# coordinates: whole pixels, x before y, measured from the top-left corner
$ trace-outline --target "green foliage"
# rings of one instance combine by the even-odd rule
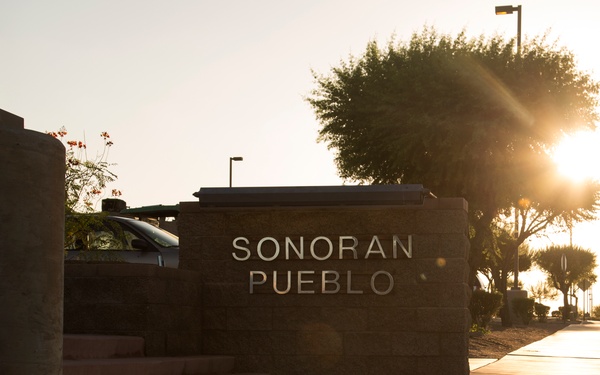
[[[545,322],[547,321],[547,317],[550,310],[550,307],[536,302],[534,305],[534,309],[535,315],[538,319],[539,322]]]
[[[596,111],[598,87],[589,76],[576,70],[573,55],[566,50],[549,47],[542,38],[523,43],[521,55],[517,55],[513,44],[505,42],[501,37],[467,39],[464,32],[453,38],[425,28],[421,33],[414,33],[409,43],[392,43],[382,49],[374,42],[369,43],[363,55],[358,58],[353,57],[332,70],[329,76],[314,74],[317,86],[308,99],[321,123],[320,140],[336,151],[336,164],[341,177],[368,183],[422,183],[440,196],[463,196],[474,211],[506,209],[523,196],[535,201],[550,200],[553,191],[543,198],[540,185],[553,163],[546,151],[566,132],[593,127],[598,117]]]
[[[523,324],[528,325],[533,317],[534,315],[534,308],[535,300],[531,298],[516,298],[512,300],[512,309],[515,314],[522,320]]]
[[[571,286],[576,284],[585,279],[589,279],[591,282],[595,282],[596,278],[594,271],[596,267],[596,256],[593,251],[576,246],[551,246],[536,253],[534,257],[535,263],[549,276],[548,283],[565,294]],[[563,272],[561,266],[561,259],[564,254],[566,256],[567,264],[567,270]]]
[[[487,274],[491,275],[497,290],[501,291],[505,289],[509,281],[509,276],[513,275],[515,261],[514,260],[517,245],[517,241],[512,234],[504,228],[494,227],[491,238],[487,242],[484,248],[484,260],[480,268]],[[522,245],[518,247],[519,257],[519,272],[525,272],[532,266],[532,253],[527,245]]]
[[[569,315],[568,313],[569,308],[568,297],[569,290],[572,285],[576,285],[582,280],[587,279],[593,283],[597,278],[594,272],[597,265],[595,252],[576,246],[550,246],[544,250],[537,252],[534,257],[535,263],[547,274],[549,283],[555,288],[563,293],[563,309],[568,312],[563,315],[563,320],[567,319]],[[561,259],[564,254],[567,260],[567,270],[563,271],[561,267]]]
[[[115,236],[121,238],[124,236],[122,228],[118,223],[106,220],[107,213],[101,213],[87,214],[67,215],[65,222],[66,234],[65,249],[86,251],[90,250],[117,249],[122,245],[122,241],[115,241]],[[109,232],[115,235],[108,236]]]
[[[102,251],[105,250],[123,250],[123,241],[119,240],[126,237],[122,227],[116,222],[105,220],[107,213],[95,213],[93,214],[80,214],[67,216],[65,222],[65,250],[78,251],[76,256],[69,257],[69,260],[83,261],[86,262],[105,261],[119,262],[123,261],[119,251]]]
[[[596,305],[598,306],[594,306],[592,312],[592,317],[596,319],[600,319],[600,305]]]
[[[488,328],[484,327],[482,327],[476,324],[472,324],[470,329],[469,331],[470,333],[487,334],[491,332]]]
[[[473,325],[482,329],[486,329],[491,320],[498,312],[502,305],[502,294],[494,292],[487,292],[483,290],[477,290],[472,293],[469,308]]]

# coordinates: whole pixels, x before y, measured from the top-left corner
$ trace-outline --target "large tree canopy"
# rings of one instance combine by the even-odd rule
[[[362,56],[343,61],[327,75],[314,74],[317,87],[307,98],[321,123],[320,139],[336,152],[336,162],[341,178],[369,183],[421,183],[440,196],[462,196],[468,200],[471,213],[476,216],[486,215],[489,223],[503,209],[513,207],[523,197],[539,205],[552,207],[559,197],[564,197],[565,185],[558,186],[549,151],[566,133],[595,127],[598,86],[588,75],[577,70],[573,55],[566,50],[547,45],[543,38],[526,41],[517,54],[513,42],[506,42],[500,37],[467,39],[464,32],[453,38],[426,28],[420,33],[415,33],[409,43],[390,43],[384,50],[372,41]],[[586,196],[595,199],[593,188]]]
[[[426,28],[420,33],[415,33],[408,43],[390,43],[383,49],[372,41],[360,57],[351,57],[325,75],[314,73],[316,87],[307,98],[321,124],[320,139],[336,152],[335,160],[341,178],[366,183],[421,183],[438,196],[463,197],[468,201],[472,229],[470,266],[473,272],[483,268],[485,259],[503,265],[497,281],[504,289],[510,269],[507,264],[527,238],[554,224],[558,225],[591,219],[596,209],[600,188],[595,180],[576,184],[559,175],[551,155],[554,147],[568,133],[596,128],[599,86],[588,74],[577,70],[574,55],[565,49],[550,45],[542,37],[526,41],[517,52],[513,41],[507,42],[499,36],[468,39],[463,31],[454,38]],[[495,234],[498,230],[508,233],[515,239],[500,246]]]

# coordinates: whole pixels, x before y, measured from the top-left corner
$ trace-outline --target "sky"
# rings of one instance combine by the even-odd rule
[[[547,33],[550,40],[574,52],[580,68],[600,81],[600,49],[596,46],[600,28],[600,4],[591,0],[564,1],[544,0],[523,0],[519,3],[485,0],[368,0],[221,0],[217,1],[191,0],[54,0],[0,0],[0,108],[25,118],[25,128],[42,132],[67,128],[67,138],[87,141],[89,157],[102,150],[101,132],[108,131],[114,144],[108,157],[119,179],[108,188],[118,188],[129,207],[194,201],[192,194],[202,187],[224,187],[229,185],[229,157],[240,156],[245,160],[232,163],[233,186],[284,186],[339,185],[345,182],[337,176],[333,152],[317,140],[319,123],[305,99],[316,86],[311,71],[324,75],[351,55],[360,56],[369,41],[407,40],[426,25],[453,36],[464,29],[470,36],[501,34],[507,38],[516,37],[517,14],[496,16],[493,8],[498,5],[522,5],[522,40]]]

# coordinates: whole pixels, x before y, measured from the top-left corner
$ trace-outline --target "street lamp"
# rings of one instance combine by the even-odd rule
[[[232,162],[235,161],[243,161],[243,157],[239,157],[230,157],[229,160],[229,187],[232,187]]]
[[[523,6],[519,5],[515,7],[511,5],[505,6],[495,6],[495,14],[500,15],[513,14],[513,12],[517,12],[518,16],[517,25],[517,55],[520,55],[521,43],[521,25],[522,7]],[[516,290],[520,289],[518,285],[519,269],[519,256],[518,247],[517,245],[515,250],[514,273],[514,285],[512,289]],[[515,212],[515,223],[516,229],[517,227],[517,212]],[[516,230],[515,237],[518,238],[518,228]]]
[[[517,25],[517,54],[520,54],[521,40],[521,24],[522,8],[521,4],[515,7],[508,5],[510,6],[495,6],[495,14],[500,15],[513,14],[513,12],[517,12],[518,16]]]

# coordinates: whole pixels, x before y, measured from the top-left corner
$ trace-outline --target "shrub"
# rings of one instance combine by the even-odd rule
[[[469,332],[471,337],[476,337],[487,334],[491,332],[489,329],[481,327],[480,326],[476,324],[472,324],[472,325]]]
[[[523,324],[528,325],[534,315],[534,306],[535,300],[531,298],[516,298],[512,300],[512,309],[515,314],[522,320]]]
[[[600,305],[596,306],[595,306],[592,311],[592,317],[597,319],[600,318]]]
[[[486,329],[493,316],[497,314],[502,305],[502,294],[495,292],[490,293],[483,290],[477,290],[472,293],[469,309],[471,314],[473,324],[483,330]]]
[[[567,305],[567,309],[566,313],[564,312],[565,308],[564,306],[560,306],[559,309],[560,315],[564,321],[571,319],[571,314],[574,318],[578,316],[577,307],[573,305],[569,305],[568,307]]]
[[[547,316],[550,310],[550,307],[542,304],[540,303],[536,303],[534,304],[534,308],[535,316],[537,317],[539,322],[546,322],[547,320]]]

